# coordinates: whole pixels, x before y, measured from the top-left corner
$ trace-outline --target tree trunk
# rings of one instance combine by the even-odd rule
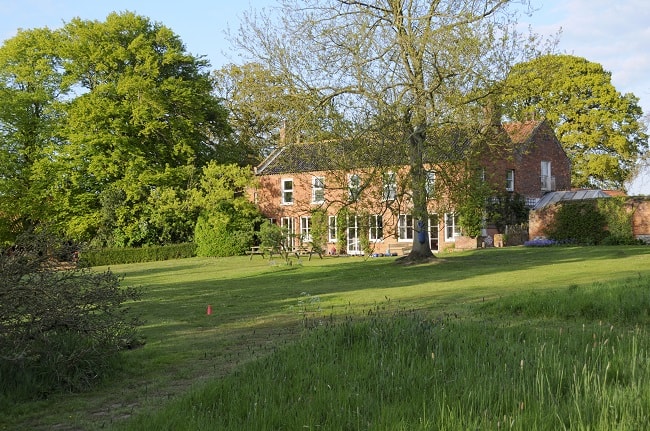
[[[426,185],[426,174],[423,162],[423,153],[422,149],[425,142],[425,128],[421,125],[416,127],[409,137],[409,156],[411,180],[413,210],[412,210],[414,229],[412,248],[407,258],[408,261],[417,261],[428,260],[435,257],[431,250],[430,245],[428,227],[428,216]]]

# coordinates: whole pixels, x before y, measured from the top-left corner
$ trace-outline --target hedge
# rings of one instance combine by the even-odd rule
[[[99,266],[156,261],[185,258],[196,256],[196,245],[193,243],[184,243],[162,246],[151,246],[139,248],[107,248],[103,249],[82,251],[80,255],[80,260],[84,263],[90,266]]]

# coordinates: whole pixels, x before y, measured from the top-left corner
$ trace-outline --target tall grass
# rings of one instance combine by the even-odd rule
[[[555,305],[574,302],[577,293],[575,288],[545,293],[542,300],[536,295],[519,295],[499,301],[497,319],[448,317],[431,319],[418,312],[376,312],[364,320],[349,318],[338,324],[326,324],[308,332],[300,341],[239,369],[231,375],[196,389],[159,412],[136,417],[123,428],[129,430],[273,430],[279,429],[360,430],[500,429],[533,430],[583,429],[600,430],[623,429],[630,430],[647,429],[650,424],[650,338],[646,326],[636,314],[638,298],[648,294],[648,280],[632,280],[629,285],[599,285],[592,288],[615,297],[617,301],[604,301],[587,289],[578,302],[581,308],[598,311],[577,317]],[[531,322],[529,318],[550,316],[560,319]],[[596,320],[614,316],[618,325]],[[648,307],[642,306],[646,319]]]
[[[637,277],[615,282],[596,282],[589,285],[583,285],[571,284],[559,291],[557,289],[533,290],[526,293],[505,297],[498,301],[489,302],[481,307],[484,312],[496,315],[509,314],[531,317],[590,320],[594,321],[603,320],[610,322],[622,322],[626,324],[650,324],[650,277],[638,275]]]
[[[112,266],[113,272],[124,275],[124,285],[140,287],[144,298],[132,304],[132,310],[145,322],[140,331],[147,344],[124,354],[124,369],[90,393],[56,395],[40,402],[0,406],[0,429],[57,429],[66,430],[133,429],[324,429],[507,429],[563,429],[643,429],[648,419],[648,326],[645,283],[650,277],[650,249],[646,246],[619,247],[553,247],[538,249],[509,247],[442,255],[435,265],[397,266],[390,257],[364,260],[358,257],[293,260],[292,266],[259,257],[201,258]],[[206,306],[212,306],[212,315],[206,315]]]

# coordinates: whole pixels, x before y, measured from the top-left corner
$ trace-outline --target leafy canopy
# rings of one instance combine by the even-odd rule
[[[631,93],[622,95],[611,83],[611,73],[604,70],[600,64],[579,57],[568,55],[546,55],[515,66],[508,77],[504,95],[505,113],[513,119],[524,120],[533,117],[544,117],[552,124],[561,143],[572,162],[572,186],[577,187],[594,187],[622,189],[634,170],[636,161],[648,151],[648,136],[641,120],[643,113],[638,103],[639,99]]]
[[[78,240],[92,240],[101,245],[141,245],[186,241],[190,239],[197,213],[185,203],[201,167],[211,160],[242,163],[246,156],[233,150],[226,110],[212,93],[213,83],[206,60],[188,54],[181,40],[169,28],[132,13],[111,13],[104,22],[74,19],[56,31],[42,29],[23,31],[0,47],[0,98],[3,108],[0,118],[0,159],[7,168],[0,177],[0,214],[3,239],[7,240],[33,225],[46,224],[53,226],[61,233]]]

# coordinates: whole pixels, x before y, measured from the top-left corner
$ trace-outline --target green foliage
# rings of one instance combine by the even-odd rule
[[[265,249],[269,249],[273,253],[279,253],[288,264],[289,262],[289,256],[292,249],[293,236],[289,233],[287,229],[269,221],[265,221],[261,226],[258,234],[260,242],[260,246]]]
[[[220,97],[230,113],[229,122],[239,145],[240,160],[245,160],[254,165],[275,146],[283,142],[296,142],[305,134],[311,140],[316,141],[332,138],[332,129],[343,122],[342,117],[329,105],[320,105],[315,92],[299,88],[284,75],[275,73],[260,63],[248,63],[243,65],[229,64],[214,72],[216,94]],[[282,128],[277,127],[282,124]]]
[[[648,151],[648,136],[641,120],[643,114],[637,97],[630,93],[621,95],[611,83],[611,73],[603,69],[602,65],[572,55],[547,55],[515,66],[507,79],[507,90],[504,94],[505,113],[511,118],[522,120],[533,118],[545,118],[550,122],[572,163],[572,186],[577,187],[623,188],[625,182],[633,172],[636,161]]]
[[[261,246],[265,248],[270,248],[274,250],[279,251],[286,248],[287,242],[287,237],[288,233],[286,229],[284,229],[278,225],[270,222],[271,221],[266,221],[260,226],[259,237]]]
[[[601,199],[597,200],[597,209],[606,219],[607,236],[602,243],[611,245],[632,244],[636,243],[634,236],[632,219],[633,213],[630,208],[626,205],[627,198],[617,198]]]
[[[326,212],[322,210],[314,210],[312,213],[312,226],[311,230],[312,242],[313,251],[320,253],[325,253],[328,236],[328,216]]]
[[[347,254],[347,230],[349,219],[350,214],[348,209],[344,207],[338,212],[336,220],[336,250],[337,254]]]
[[[463,235],[474,238],[480,235],[484,225],[485,213],[485,204],[493,193],[488,182],[484,181],[481,174],[482,170],[473,169],[469,163],[466,167],[466,171],[463,177],[456,180],[454,185],[450,187],[450,194],[454,202],[456,202],[455,211],[458,215]]]
[[[563,203],[559,206],[558,210],[551,225],[547,227],[546,232],[548,237],[561,242],[569,242],[588,245],[600,244],[605,237],[606,218],[597,209],[597,204],[595,200],[586,200],[582,201],[571,201]]]
[[[56,52],[59,46],[60,39],[58,34],[48,29],[21,31],[13,38],[6,41],[0,49],[0,143],[0,164],[2,171],[0,178],[0,242],[12,242],[20,232],[26,231],[38,224],[40,220],[47,219],[52,224],[57,221],[54,217],[58,204],[52,192],[62,185],[57,179],[59,173],[52,166],[52,153],[60,149],[62,144],[57,128],[62,114],[62,106],[55,103],[56,97],[60,93],[62,76],[56,69],[58,61]]]
[[[237,220],[237,213],[228,214],[224,212],[203,213],[199,218],[196,225],[195,232],[196,254],[199,256],[220,256],[218,257],[241,255],[251,248],[254,238],[253,225],[241,226],[241,220]]]
[[[526,206],[525,200],[521,195],[504,192],[499,195],[491,197],[487,202],[486,209],[486,214],[487,218],[490,222],[494,223],[499,233],[504,233],[507,225],[519,225],[523,223],[527,223],[529,210]]]
[[[128,247],[119,247],[83,250],[79,257],[83,263],[89,266],[102,266],[122,264],[161,261],[175,259],[181,259],[196,256],[196,245],[193,243],[185,243],[160,246],[152,246],[132,248]]]
[[[191,206],[190,194],[198,176],[197,170],[209,161],[239,162],[243,159],[231,143],[226,111],[212,92],[213,82],[207,70],[207,61],[188,54],[180,39],[169,28],[129,12],[110,14],[104,22],[74,19],[55,32],[45,29],[21,32],[0,47],[0,98],[3,108],[0,118],[0,162],[5,170],[0,183],[0,241],[14,239],[18,232],[44,223],[70,238],[100,246],[136,246],[190,241],[200,209]]]
[[[203,209],[195,227],[194,240],[197,245],[197,255],[202,256],[230,256],[243,254],[253,245],[255,229],[262,219],[258,209],[248,199],[245,194],[245,188],[254,183],[254,179],[250,170],[233,165],[220,165],[211,161],[204,168],[199,188],[193,195],[194,204],[199,208]]]
[[[68,244],[63,244],[44,234],[20,236],[14,247],[0,254],[0,356],[0,374],[3,382],[0,395],[9,398],[40,397],[56,391],[77,391],[87,389],[110,374],[120,351],[137,346],[136,327],[138,322],[129,316],[124,304],[139,297],[138,292],[131,288],[120,288],[120,277],[111,272],[95,273],[87,269],[70,266],[70,262],[60,262],[58,257],[71,255],[72,250]]]
[[[369,222],[369,213],[363,211],[357,215],[359,244],[360,248],[365,255],[366,256],[370,256],[373,250],[372,245],[370,241],[369,231],[370,227]]]
[[[631,212],[626,208],[625,199],[606,198],[571,202],[564,202],[560,204],[551,225],[546,228],[545,232],[548,237],[561,242],[569,242],[588,245],[607,244],[611,245],[618,244],[635,244],[632,228]]]

